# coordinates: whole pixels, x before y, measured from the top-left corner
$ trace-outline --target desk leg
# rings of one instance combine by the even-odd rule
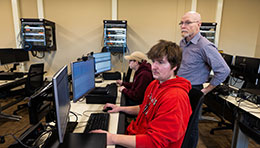
[[[234,126],[233,135],[232,139],[231,148],[247,148],[248,146],[248,137],[239,129],[238,120],[240,120],[240,117],[236,119],[235,122]]]

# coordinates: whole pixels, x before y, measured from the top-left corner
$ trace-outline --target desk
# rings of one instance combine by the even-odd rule
[[[231,147],[234,148],[247,148],[248,146],[248,139],[249,138],[245,133],[244,134],[240,128],[239,123],[239,122],[243,122],[243,118],[252,118],[258,122],[260,122],[260,107],[255,104],[246,100],[240,101],[236,101],[241,98],[236,98],[232,96],[226,96],[228,97],[220,96],[224,99],[230,103],[234,105],[240,109],[240,111],[238,111],[237,117],[234,124],[233,135],[232,139],[232,143]],[[250,114],[251,115],[250,117],[246,114]]]
[[[81,116],[78,116],[78,124],[75,130],[74,129],[74,133],[82,133],[84,130],[86,125],[86,121],[87,121],[89,117],[85,116],[86,115],[90,115],[91,113],[98,112],[102,112],[104,104],[86,104],[86,101],[79,101],[75,103],[71,102],[71,111],[72,111],[77,114],[81,114]],[[121,132],[120,127],[120,126],[124,127],[124,119],[123,113],[110,113],[110,117],[109,124],[108,132],[115,134]],[[125,97],[120,94],[122,93],[118,91],[118,95],[116,101],[116,105],[120,106],[121,104],[122,106],[122,102],[126,102],[124,101]],[[108,84],[113,83],[115,83],[115,80],[107,80],[102,83],[96,83],[96,87],[104,87]],[[70,121],[75,121],[76,119],[74,115],[71,115],[70,117]],[[106,146],[109,148],[113,148],[116,146]]]
[[[248,146],[248,139],[249,138],[245,133],[244,134],[240,128],[239,124],[241,121],[242,123],[244,118],[250,118],[256,121],[256,122],[260,122],[260,108],[255,104],[246,100],[244,100],[238,97],[230,96],[225,96],[216,94],[216,96],[215,100],[208,100],[210,101],[214,101],[217,103],[216,104],[221,102],[218,101],[221,101],[223,106],[221,107],[227,106],[231,106],[235,108],[237,110],[236,115],[237,116],[233,116],[234,118],[234,125],[232,141],[231,146],[233,148],[247,148]],[[217,105],[212,109],[216,111],[217,109]],[[222,116],[227,120],[230,120],[230,118],[226,118],[226,116]],[[210,98],[206,98],[209,99],[215,99],[212,97]],[[212,95],[213,94],[209,94],[205,96]],[[260,127],[257,128],[260,129]],[[255,137],[250,137],[253,138]]]
[[[12,95],[14,94],[10,93],[10,89],[13,89],[14,88],[25,84],[27,80],[27,76],[24,76],[26,77],[16,79],[16,80],[7,81],[5,80],[3,81],[2,79],[0,82],[0,89],[1,95],[0,93],[0,98],[4,98],[9,96],[10,94]],[[23,100],[24,99],[19,99],[15,101],[1,107],[2,111],[19,102]]]
[[[0,91],[6,90],[10,90],[11,89],[22,85],[26,83],[27,77],[27,76],[13,80],[0,80]]]

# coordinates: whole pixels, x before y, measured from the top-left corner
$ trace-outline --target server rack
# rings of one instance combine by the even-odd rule
[[[29,19],[21,18],[21,32],[22,46],[25,50],[34,51],[45,51],[56,50],[56,46],[55,27],[55,23],[45,19]]]
[[[206,22],[202,22],[200,29],[200,31],[201,35],[205,37],[210,41],[213,43],[215,43],[216,33],[216,29],[217,23],[213,22],[214,23]]]
[[[104,20],[104,49],[113,53],[122,53],[126,52],[127,46],[127,36],[126,38],[127,32],[127,21],[125,20]]]

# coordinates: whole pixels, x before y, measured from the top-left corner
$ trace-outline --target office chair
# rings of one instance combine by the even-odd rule
[[[229,129],[231,130],[233,129],[234,119],[234,109],[235,109],[233,105],[227,105],[226,101],[221,98],[220,99],[219,92],[217,89],[215,89],[213,90],[205,96],[205,99],[204,104],[206,104],[209,111],[210,112],[214,113],[220,120],[221,121],[217,121],[218,125],[216,128],[212,128],[210,131],[210,134],[214,134],[215,131],[221,130],[225,130]]]
[[[131,77],[132,71],[132,70],[129,66],[126,74],[126,76],[124,72],[123,77],[123,82],[129,82]]]
[[[27,78],[25,85],[25,88],[19,90],[17,91],[23,92],[21,98],[19,99],[23,100],[27,97],[30,97],[35,91],[43,86],[44,80],[43,82],[44,68],[44,64],[42,63],[38,63],[40,64],[33,64],[30,66]],[[18,105],[17,110],[14,111],[13,114],[16,115],[18,114],[16,113],[26,107],[28,107],[27,103],[25,104]]]
[[[189,120],[188,126],[186,130],[185,136],[182,144],[182,148],[189,148],[189,147],[188,143],[189,145],[190,136],[189,136],[191,133],[191,128],[195,121],[195,119],[196,116],[193,116],[199,113],[197,112],[199,112],[203,102],[204,98],[204,94],[199,90],[193,88],[193,89],[190,90],[189,95],[190,102],[192,109],[192,113]]]
[[[0,118],[8,119],[13,120],[19,121],[22,117],[21,116],[13,115],[6,114],[2,112],[2,108],[0,103]]]

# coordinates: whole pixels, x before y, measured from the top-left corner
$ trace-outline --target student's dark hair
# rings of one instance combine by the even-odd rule
[[[177,67],[175,71],[174,72],[176,76],[178,69],[179,69],[182,58],[182,51],[180,47],[175,43],[170,41],[163,40],[159,40],[159,43],[158,43],[151,48],[147,54],[148,58],[152,60],[158,59],[162,59],[165,55],[167,58],[167,59],[171,66],[171,68],[174,68],[176,65]]]

